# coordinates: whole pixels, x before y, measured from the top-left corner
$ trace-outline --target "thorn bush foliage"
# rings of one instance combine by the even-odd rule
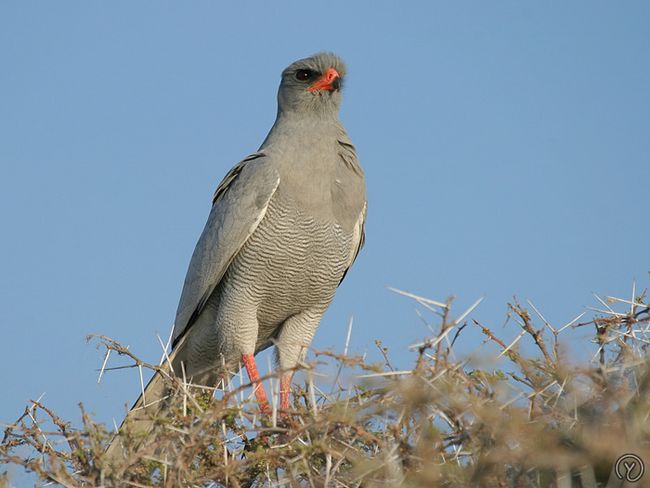
[[[650,328],[650,310],[644,293],[630,300],[597,298],[604,307],[561,327],[553,327],[530,302],[531,310],[516,302],[509,305],[510,324],[520,331],[514,341],[505,341],[493,328],[460,314],[461,320],[451,318],[451,301],[441,304],[408,294],[436,315],[435,335],[413,347],[412,370],[398,371],[391,365],[389,348],[376,341],[384,362],[369,365],[360,357],[312,350],[313,363],[303,367],[304,387],[295,387],[292,410],[261,417],[255,404],[246,400],[251,385],[236,387],[230,382],[214,394],[170,379],[174,407],[169,417],[156,419],[156,428],[145,440],[131,437],[128,422],[120,439],[127,454],[123,463],[109,466],[103,455],[114,430],[96,422],[81,408],[81,425],[74,426],[38,401],[31,401],[16,421],[6,427],[0,450],[0,463],[18,465],[45,482],[72,487],[92,486],[231,487],[273,486],[392,487],[573,487],[606,486],[612,475],[612,465],[620,454],[631,452],[650,462],[650,371],[646,357]],[[565,331],[586,326],[594,331],[593,360],[571,360],[569,344],[563,344]],[[453,351],[463,338],[463,331],[475,327],[498,353],[489,361]],[[138,367],[158,368],[143,362],[114,340],[99,338],[108,351],[123,354]],[[337,371],[336,377],[312,381],[319,371]],[[0,487],[10,482],[0,477]]]

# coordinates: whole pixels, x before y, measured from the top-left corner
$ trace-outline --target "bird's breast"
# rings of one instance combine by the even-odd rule
[[[325,310],[331,301],[337,286],[348,266],[352,243],[352,233],[346,231],[336,222],[311,213],[298,202],[281,192],[273,197],[259,226],[243,247],[229,268],[226,278],[234,288],[256,306],[261,335],[270,335],[276,327],[290,316],[308,310]]]

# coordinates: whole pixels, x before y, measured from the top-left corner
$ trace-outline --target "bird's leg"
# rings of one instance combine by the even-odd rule
[[[260,377],[254,358],[253,354],[243,354],[242,359],[250,381],[253,385],[256,398],[260,408],[261,412],[267,414],[271,412],[264,388],[260,381]]]
[[[280,331],[275,341],[277,360],[279,366],[283,373],[280,382],[280,406],[281,410],[286,412],[289,408],[289,398],[291,387],[291,382],[295,369],[302,359],[317,327],[323,312],[317,311],[313,312],[308,310],[301,313],[291,316],[284,322]]]
[[[290,404],[290,400],[289,402],[291,387],[291,383],[293,372],[289,372],[283,374],[280,381],[280,407],[281,411],[285,412],[289,410]]]

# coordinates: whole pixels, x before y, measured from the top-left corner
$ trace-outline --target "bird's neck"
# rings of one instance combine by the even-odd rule
[[[261,151],[279,147],[284,148],[294,148],[299,147],[306,151],[310,147],[323,144],[334,143],[341,133],[346,133],[339,120],[337,112],[322,112],[307,114],[291,112],[279,112],[274,124],[260,148]]]
[[[339,140],[347,138],[344,130],[337,118],[328,118],[279,116],[260,149],[273,164],[280,175],[281,182],[277,192],[278,198],[288,198],[314,218],[326,221],[333,221],[332,185],[341,169],[342,160],[339,154],[340,146]]]

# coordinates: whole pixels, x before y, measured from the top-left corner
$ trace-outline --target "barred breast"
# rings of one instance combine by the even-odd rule
[[[231,264],[218,289],[218,325],[224,348],[228,350],[228,335],[252,333],[247,328],[247,318],[254,314],[258,324],[256,351],[263,349],[271,344],[270,340],[278,333],[278,329],[287,318],[302,312],[311,311],[317,314],[323,313],[330,303],[337,287],[349,263],[352,243],[352,234],[344,231],[338,223],[316,218],[305,213],[288,195],[278,192],[271,201],[264,218]]]

